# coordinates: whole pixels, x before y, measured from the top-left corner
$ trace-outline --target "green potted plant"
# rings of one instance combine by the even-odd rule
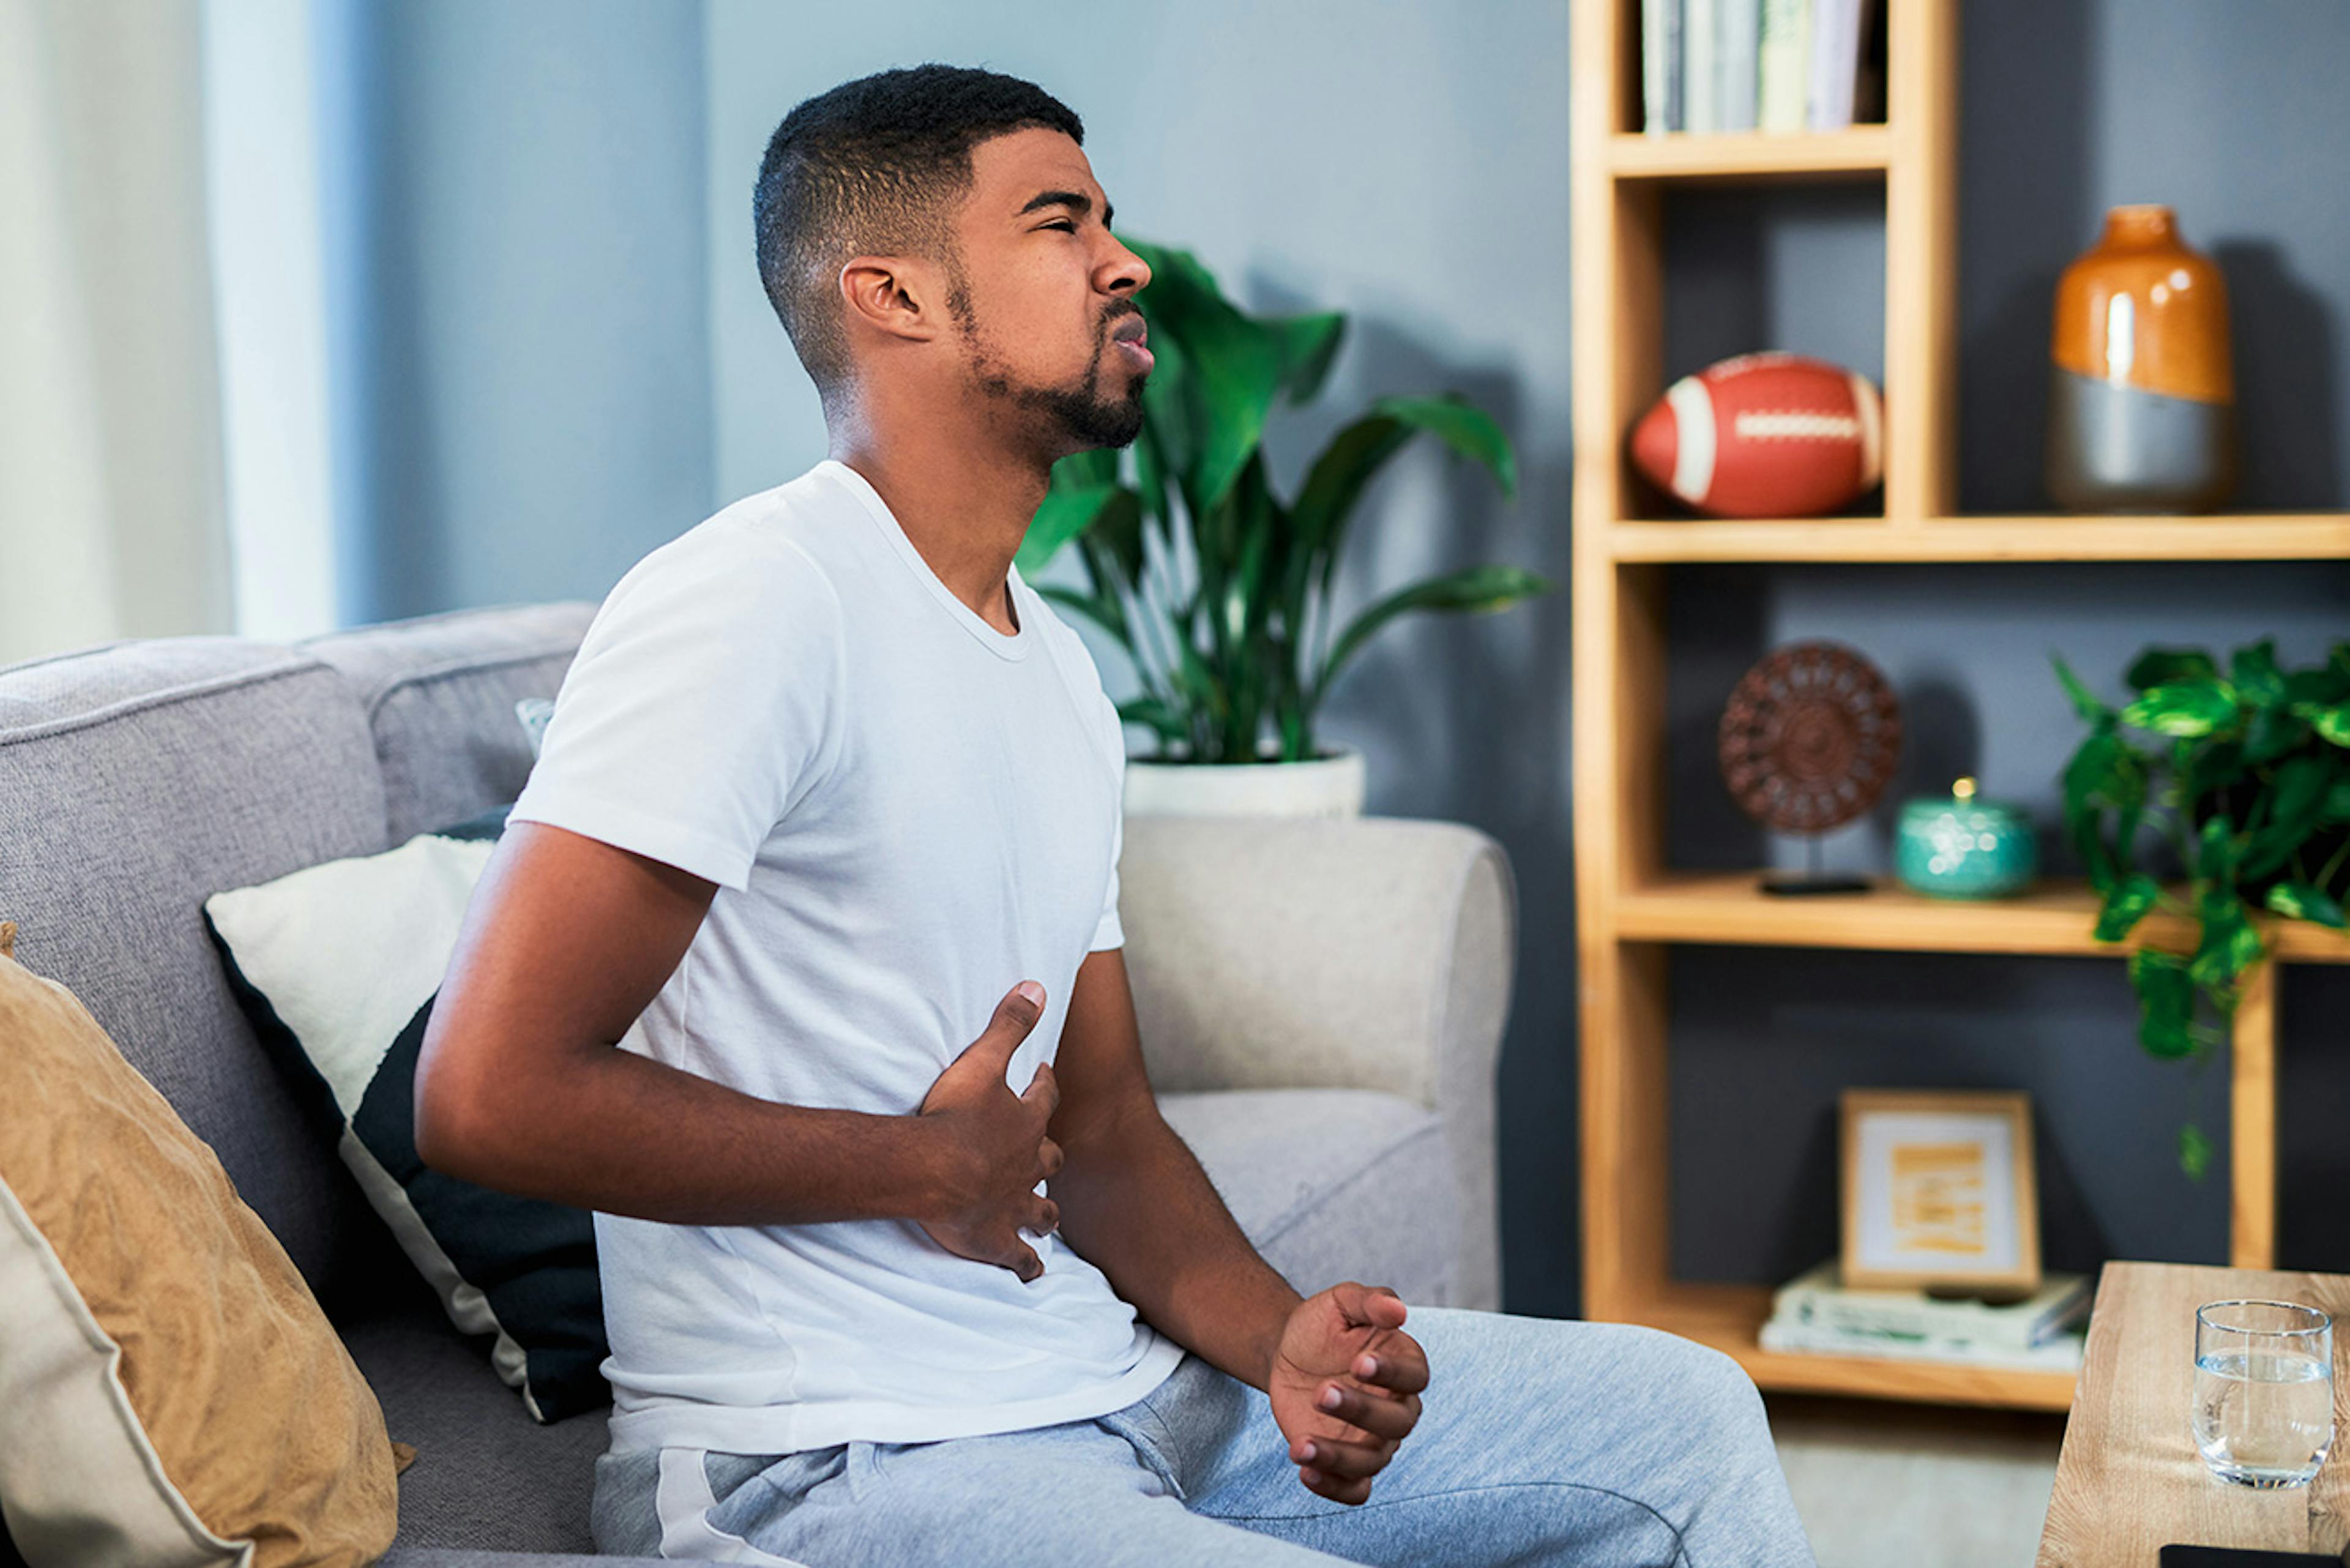
[[[1294,498],[1276,493],[1261,445],[1265,421],[1277,398],[1303,403],[1319,391],[1345,330],[1343,314],[1251,317],[1228,301],[1207,269],[1188,252],[1128,242],[1151,267],[1154,279],[1138,297],[1156,361],[1144,392],[1144,430],[1130,450],[1080,452],[1060,462],[1016,560],[1030,577],[1066,546],[1076,551],[1084,586],[1039,585],[1038,591],[1101,627],[1129,658],[1142,688],[1119,711],[1157,736],[1159,753],[1128,764],[1128,809],[1351,814],[1364,798],[1360,754],[1320,748],[1314,725],[1323,700],[1361,647],[1396,618],[1413,611],[1497,610],[1550,588],[1547,580],[1514,566],[1472,566],[1388,593],[1337,628],[1329,607],[1333,579],[1355,506],[1373,477],[1413,437],[1425,432],[1489,471],[1506,496],[1515,492],[1514,457],[1508,439],[1490,417],[1457,396],[1384,398],[1338,432],[1315,459]]]
[[[2327,661],[2308,670],[2280,669],[2272,639],[2236,650],[2225,671],[2205,649],[2149,648],[2125,677],[2135,697],[2119,706],[2102,701],[2057,657],[2055,671],[2089,731],[2063,773],[2064,829],[2102,900],[2095,937],[2118,943],[2158,908],[2184,917],[2198,933],[2189,953],[2143,947],[2130,956],[2129,973],[2140,1003],[2140,1042],[2152,1055],[2199,1062],[2225,1040],[2246,975],[2267,956],[2262,929],[2272,915],[2343,929],[2345,862],[2350,862],[2350,643],[2334,644]],[[2209,1138],[2191,1123],[2180,1132],[2181,1166],[2199,1178],[2212,1153]],[[2141,855],[2148,838],[2166,847],[2182,881],[2166,888],[2159,875],[2175,869]]]

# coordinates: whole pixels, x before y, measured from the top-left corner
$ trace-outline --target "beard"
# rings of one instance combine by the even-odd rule
[[[1139,437],[1144,421],[1143,391],[1149,374],[1135,376],[1124,391],[1113,392],[1104,388],[1104,361],[1112,351],[1109,335],[1114,326],[1136,309],[1130,305],[1105,315],[1097,324],[1094,352],[1083,378],[1072,385],[1045,386],[1020,380],[981,341],[971,321],[962,321],[974,387],[989,400],[1009,404],[1035,419],[1042,427],[1048,445],[1066,452],[1124,447]]]

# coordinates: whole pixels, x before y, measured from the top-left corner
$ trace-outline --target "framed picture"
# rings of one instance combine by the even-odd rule
[[[1939,1288],[1988,1296],[2027,1294],[2039,1287],[2041,1270],[2029,1096],[2023,1093],[1850,1090],[1842,1095],[1842,1284],[1847,1288]]]

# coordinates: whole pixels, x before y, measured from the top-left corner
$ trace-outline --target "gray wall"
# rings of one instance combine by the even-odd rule
[[[881,32],[837,10],[711,0],[702,5],[412,5],[365,16],[375,144],[369,317],[383,361],[370,380],[369,614],[600,589],[630,561],[717,504],[796,474],[824,451],[814,400],[753,275],[748,193],[764,137],[793,102],[868,69],[937,57],[1029,74],[1087,118],[1089,151],[1131,234],[1193,247],[1254,306],[1344,307],[1356,327],[1322,407],[1284,417],[1271,441],[1287,480],[1344,414],[1382,392],[1461,388],[1515,432],[1526,482],[1515,504],[1422,452],[1376,493],[1341,587],[1342,610],[1412,575],[1488,558],[1568,575],[1567,9],[1563,3],[916,3]],[[2111,202],[2168,200],[2234,289],[2248,466],[2243,504],[2347,506],[2339,379],[2350,234],[2334,151],[2350,139],[2350,99],[2335,89],[2350,16],[2335,0],[1973,0],[1966,6],[1960,209],[1963,502],[1973,509],[2036,508],[2048,296]],[[2021,1085],[2039,1105],[2050,1260],[2221,1255],[2225,1189],[2185,1185],[2171,1153],[2183,1116],[2224,1127],[2224,1064],[2198,1075],[2138,1055],[2121,970],[2112,963],[1687,950],[1676,956],[1676,1264],[1692,1277],[1778,1280],[1833,1247],[1832,1098],[1843,1083]],[[2326,566],[1679,568],[1674,582],[1671,824],[1680,864],[1750,865],[1772,853],[1728,807],[1705,757],[1712,718],[1741,670],[1779,641],[1833,635],[1876,658],[1909,704],[1912,763],[1896,796],[1970,772],[2053,821],[2054,776],[2076,733],[2045,670],[2052,647],[2106,682],[2150,639],[2229,644],[2271,631],[2302,659],[2346,631],[2350,568]],[[1368,753],[1374,811],[1467,820],[1503,840],[1520,876],[1524,932],[1502,1089],[1507,1293],[1517,1311],[1568,1313],[1576,1305],[1567,607],[1564,597],[1496,618],[1403,625],[1373,647],[1332,701],[1327,732]],[[1672,212],[1668,352],[1675,372],[1761,345],[1810,349],[1875,370],[1881,361],[1881,195],[1849,192],[1690,195]],[[2286,992],[2287,1262],[2347,1268],[2344,978],[2299,971]],[[1882,867],[1887,814],[1831,843],[1837,862]]]
[[[600,0],[405,0],[392,4],[328,5],[322,68],[342,611],[353,622],[482,604],[574,597],[598,598],[633,561],[712,509],[710,386],[701,191],[703,148],[701,15],[695,5]]]

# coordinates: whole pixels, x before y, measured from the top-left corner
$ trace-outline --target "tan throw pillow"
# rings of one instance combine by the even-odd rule
[[[376,1398],[282,1247],[237,1194],[215,1156],[126,1060],[72,993],[0,955],[0,1499],[8,1532],[32,1568],[100,1563],[125,1568],[224,1564],[248,1568],[367,1564],[390,1547],[397,1523],[394,1456]],[[14,930],[0,925],[0,954]]]

